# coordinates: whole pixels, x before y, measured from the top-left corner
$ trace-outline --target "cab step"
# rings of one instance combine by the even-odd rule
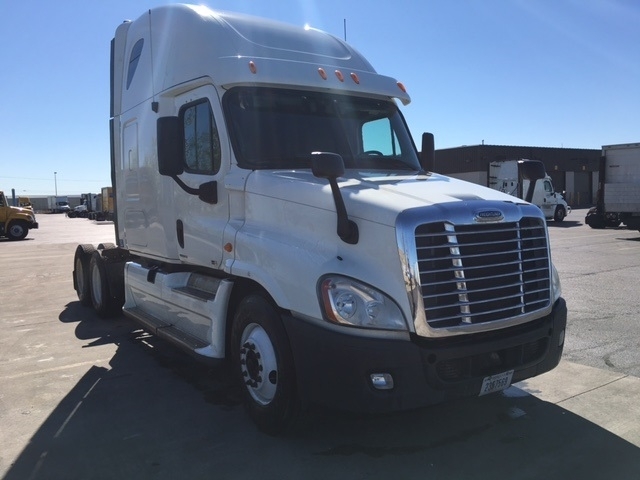
[[[202,355],[198,352],[208,351],[210,345],[194,337],[183,331],[179,330],[172,325],[168,324],[136,307],[127,309],[123,309],[123,313],[128,317],[136,321],[152,334],[165,339],[179,346],[184,349]]]

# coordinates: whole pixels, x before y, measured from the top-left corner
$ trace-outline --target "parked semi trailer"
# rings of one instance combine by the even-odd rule
[[[94,207],[87,215],[89,219],[99,221],[113,221],[115,216],[114,203],[114,195],[113,188],[109,186],[101,188],[101,193],[95,196]]]
[[[584,222],[593,228],[618,227],[621,223],[631,229],[640,229],[640,143],[629,143],[603,146],[599,172],[599,185],[596,206],[589,210]]]
[[[345,42],[326,33],[236,14],[220,13],[201,6],[175,5],[153,8],[137,20],[119,25],[112,43],[111,156],[116,244],[78,245],[74,260],[74,285],[80,301],[104,316],[121,312],[150,331],[206,360],[230,363],[250,416],[262,430],[273,434],[285,430],[305,407],[315,404],[361,412],[385,412],[412,409],[463,396],[488,394],[556,367],[563,351],[567,311],[551,256],[545,217],[537,206],[492,189],[440,176],[425,169],[435,157],[433,135],[423,135],[423,158],[419,155],[397,103],[409,104],[410,98],[402,83],[377,73],[365,58]],[[539,169],[524,167],[523,176],[533,181],[545,177]]]

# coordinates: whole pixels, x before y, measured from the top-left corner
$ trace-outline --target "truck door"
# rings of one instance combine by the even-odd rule
[[[178,179],[189,188],[197,188],[208,183],[217,198],[212,202],[203,201],[197,194],[189,193],[176,182],[174,186],[173,205],[173,229],[180,259],[184,262],[208,267],[219,268],[222,260],[223,233],[229,217],[228,196],[224,187],[224,177],[230,166],[229,143],[223,141],[218,128],[224,125],[221,109],[216,90],[213,86],[203,86],[177,96],[175,100],[180,123],[183,131],[184,155],[184,171]]]
[[[548,177],[537,181],[535,189],[534,199],[533,203],[540,207],[546,218],[553,217],[557,203],[557,200],[555,196],[553,186]]]
[[[4,194],[0,193],[0,228],[1,226],[0,231],[2,231],[4,227],[4,225],[8,218],[9,214],[9,208],[8,208]]]

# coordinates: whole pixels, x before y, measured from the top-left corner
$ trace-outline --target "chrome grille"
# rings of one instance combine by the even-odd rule
[[[545,223],[542,218],[525,217],[516,222],[494,223],[470,225],[455,225],[448,222],[441,222],[419,225],[415,231],[415,236],[421,289],[427,322],[432,329],[454,327],[509,319],[547,308],[550,304],[550,267]]]

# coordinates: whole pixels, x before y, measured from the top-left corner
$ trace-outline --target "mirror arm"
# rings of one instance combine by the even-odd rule
[[[357,244],[359,239],[359,231],[356,223],[349,219],[343,199],[336,178],[334,177],[328,179],[332,192],[336,208],[337,218],[337,233],[344,242],[350,244]]]
[[[216,204],[218,200],[217,197],[217,181],[208,182],[204,183],[197,188],[190,187],[186,184],[177,176],[170,176],[178,185],[182,190],[191,195],[196,195],[202,201],[206,203],[212,204]]]
[[[357,224],[349,219],[344,202],[337,180],[338,177],[344,174],[344,163],[342,157],[338,154],[327,152],[312,152],[311,159],[312,172],[315,177],[320,178],[327,179],[330,185],[337,215],[337,233],[342,240],[346,243],[353,244],[357,244],[359,239],[359,232]]]

